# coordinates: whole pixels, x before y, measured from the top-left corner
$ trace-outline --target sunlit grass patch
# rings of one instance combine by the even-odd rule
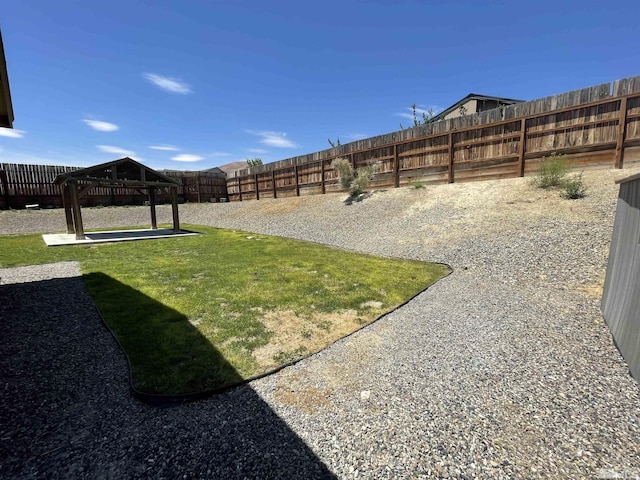
[[[135,387],[143,392],[178,394],[228,386],[263,373],[318,351],[400,305],[449,272],[446,266],[415,261],[385,258],[349,252],[317,244],[264,235],[199,226],[186,227],[203,234],[198,236],[83,246],[46,247],[40,235],[0,236],[0,266],[26,265],[66,260],[78,260],[89,292],[130,358]]]

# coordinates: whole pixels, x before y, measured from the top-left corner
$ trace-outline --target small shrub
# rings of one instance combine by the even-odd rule
[[[574,175],[570,178],[566,179],[562,187],[563,189],[562,196],[568,199],[576,199],[585,197],[586,188],[582,179],[582,171],[580,174]]]
[[[552,155],[544,159],[540,164],[536,178],[534,180],[534,184],[540,188],[562,187],[565,182],[569,168],[565,155],[552,154]]]
[[[364,193],[369,182],[373,177],[375,173],[376,169],[374,165],[371,165],[358,168],[355,178],[352,182],[349,188],[349,193],[351,197],[355,197],[363,193]]]
[[[364,192],[369,182],[373,177],[377,169],[377,165],[371,165],[358,168],[355,172],[348,159],[344,158],[337,158],[331,163],[332,168],[338,172],[339,181],[343,190],[348,190],[351,197],[356,197]]]
[[[421,189],[425,188],[425,184],[422,182],[417,180],[415,181],[411,181],[409,182],[409,186],[413,187],[415,189]]]
[[[340,184],[343,190],[349,189],[351,185],[355,178],[355,175],[352,167],[348,159],[344,158],[337,158],[332,161],[331,165],[332,169],[338,172],[338,176]]]

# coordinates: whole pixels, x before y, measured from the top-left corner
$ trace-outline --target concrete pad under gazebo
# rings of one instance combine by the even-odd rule
[[[157,230],[156,203],[156,193],[158,189],[164,189],[170,196],[172,203],[173,227],[172,234],[181,234],[179,221],[177,196],[178,182],[128,157],[82,169],[76,170],[60,175],[54,180],[54,184],[59,185],[63,188],[63,202],[67,227],[67,237],[75,234],[75,240],[80,241],[88,240],[84,230],[80,203],[80,199],[92,189],[97,187],[134,189],[141,192],[148,191],[151,221],[151,230]]]
[[[171,238],[178,236],[194,236],[199,234],[197,233],[182,230],[177,234],[171,229],[139,229],[137,230],[125,230],[105,231],[85,232],[85,237],[77,240],[74,234],[43,234],[42,236],[47,246],[57,246],[83,244],[106,243],[119,242],[150,239]]]

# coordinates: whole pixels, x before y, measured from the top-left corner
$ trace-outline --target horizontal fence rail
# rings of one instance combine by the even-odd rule
[[[440,121],[350,143],[315,153],[238,171],[233,178],[227,178],[227,191],[231,201],[319,194],[339,190],[337,175],[330,166],[334,158],[347,157],[354,168],[376,164],[378,169],[370,185],[374,188],[406,185],[413,180],[424,182],[450,182],[522,176],[536,170],[542,158],[554,153],[565,154],[573,166],[610,164],[620,169],[625,162],[640,160],[640,77],[635,77],[461,117]]]
[[[0,163],[0,208],[22,208],[30,204],[37,204],[43,207],[62,207],[62,188],[52,183],[58,175],[78,169],[77,167]],[[226,179],[219,174],[204,172],[163,171],[165,175],[175,179],[181,184],[177,192],[181,201],[196,202],[210,202],[227,201]],[[83,206],[141,204],[148,199],[144,190],[118,187],[96,187],[89,190],[81,200]],[[171,199],[168,194],[158,190],[157,201],[170,203]]]

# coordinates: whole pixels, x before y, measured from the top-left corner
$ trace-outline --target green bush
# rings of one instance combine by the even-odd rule
[[[580,174],[574,175],[572,177],[565,180],[562,186],[563,189],[562,196],[568,199],[576,199],[585,197],[586,188],[583,182],[582,177],[582,171]]]
[[[355,178],[355,174],[351,165],[348,159],[344,158],[337,158],[332,161],[331,165],[332,169],[338,172],[338,176],[340,184],[343,190],[349,189],[351,185]]]
[[[377,170],[376,165],[371,165],[358,168],[355,172],[348,159],[344,158],[337,158],[331,164],[332,168],[338,172],[339,181],[343,190],[348,190],[351,197],[355,197],[363,193],[364,193],[369,182],[373,177]]]
[[[355,197],[365,192],[369,182],[373,177],[375,173],[376,169],[374,165],[371,165],[358,168],[355,179],[352,182],[349,188],[349,192],[351,197]]]
[[[540,188],[562,187],[564,185],[569,168],[565,155],[552,154],[551,156],[545,158],[540,164],[536,178],[534,180],[534,184]]]

